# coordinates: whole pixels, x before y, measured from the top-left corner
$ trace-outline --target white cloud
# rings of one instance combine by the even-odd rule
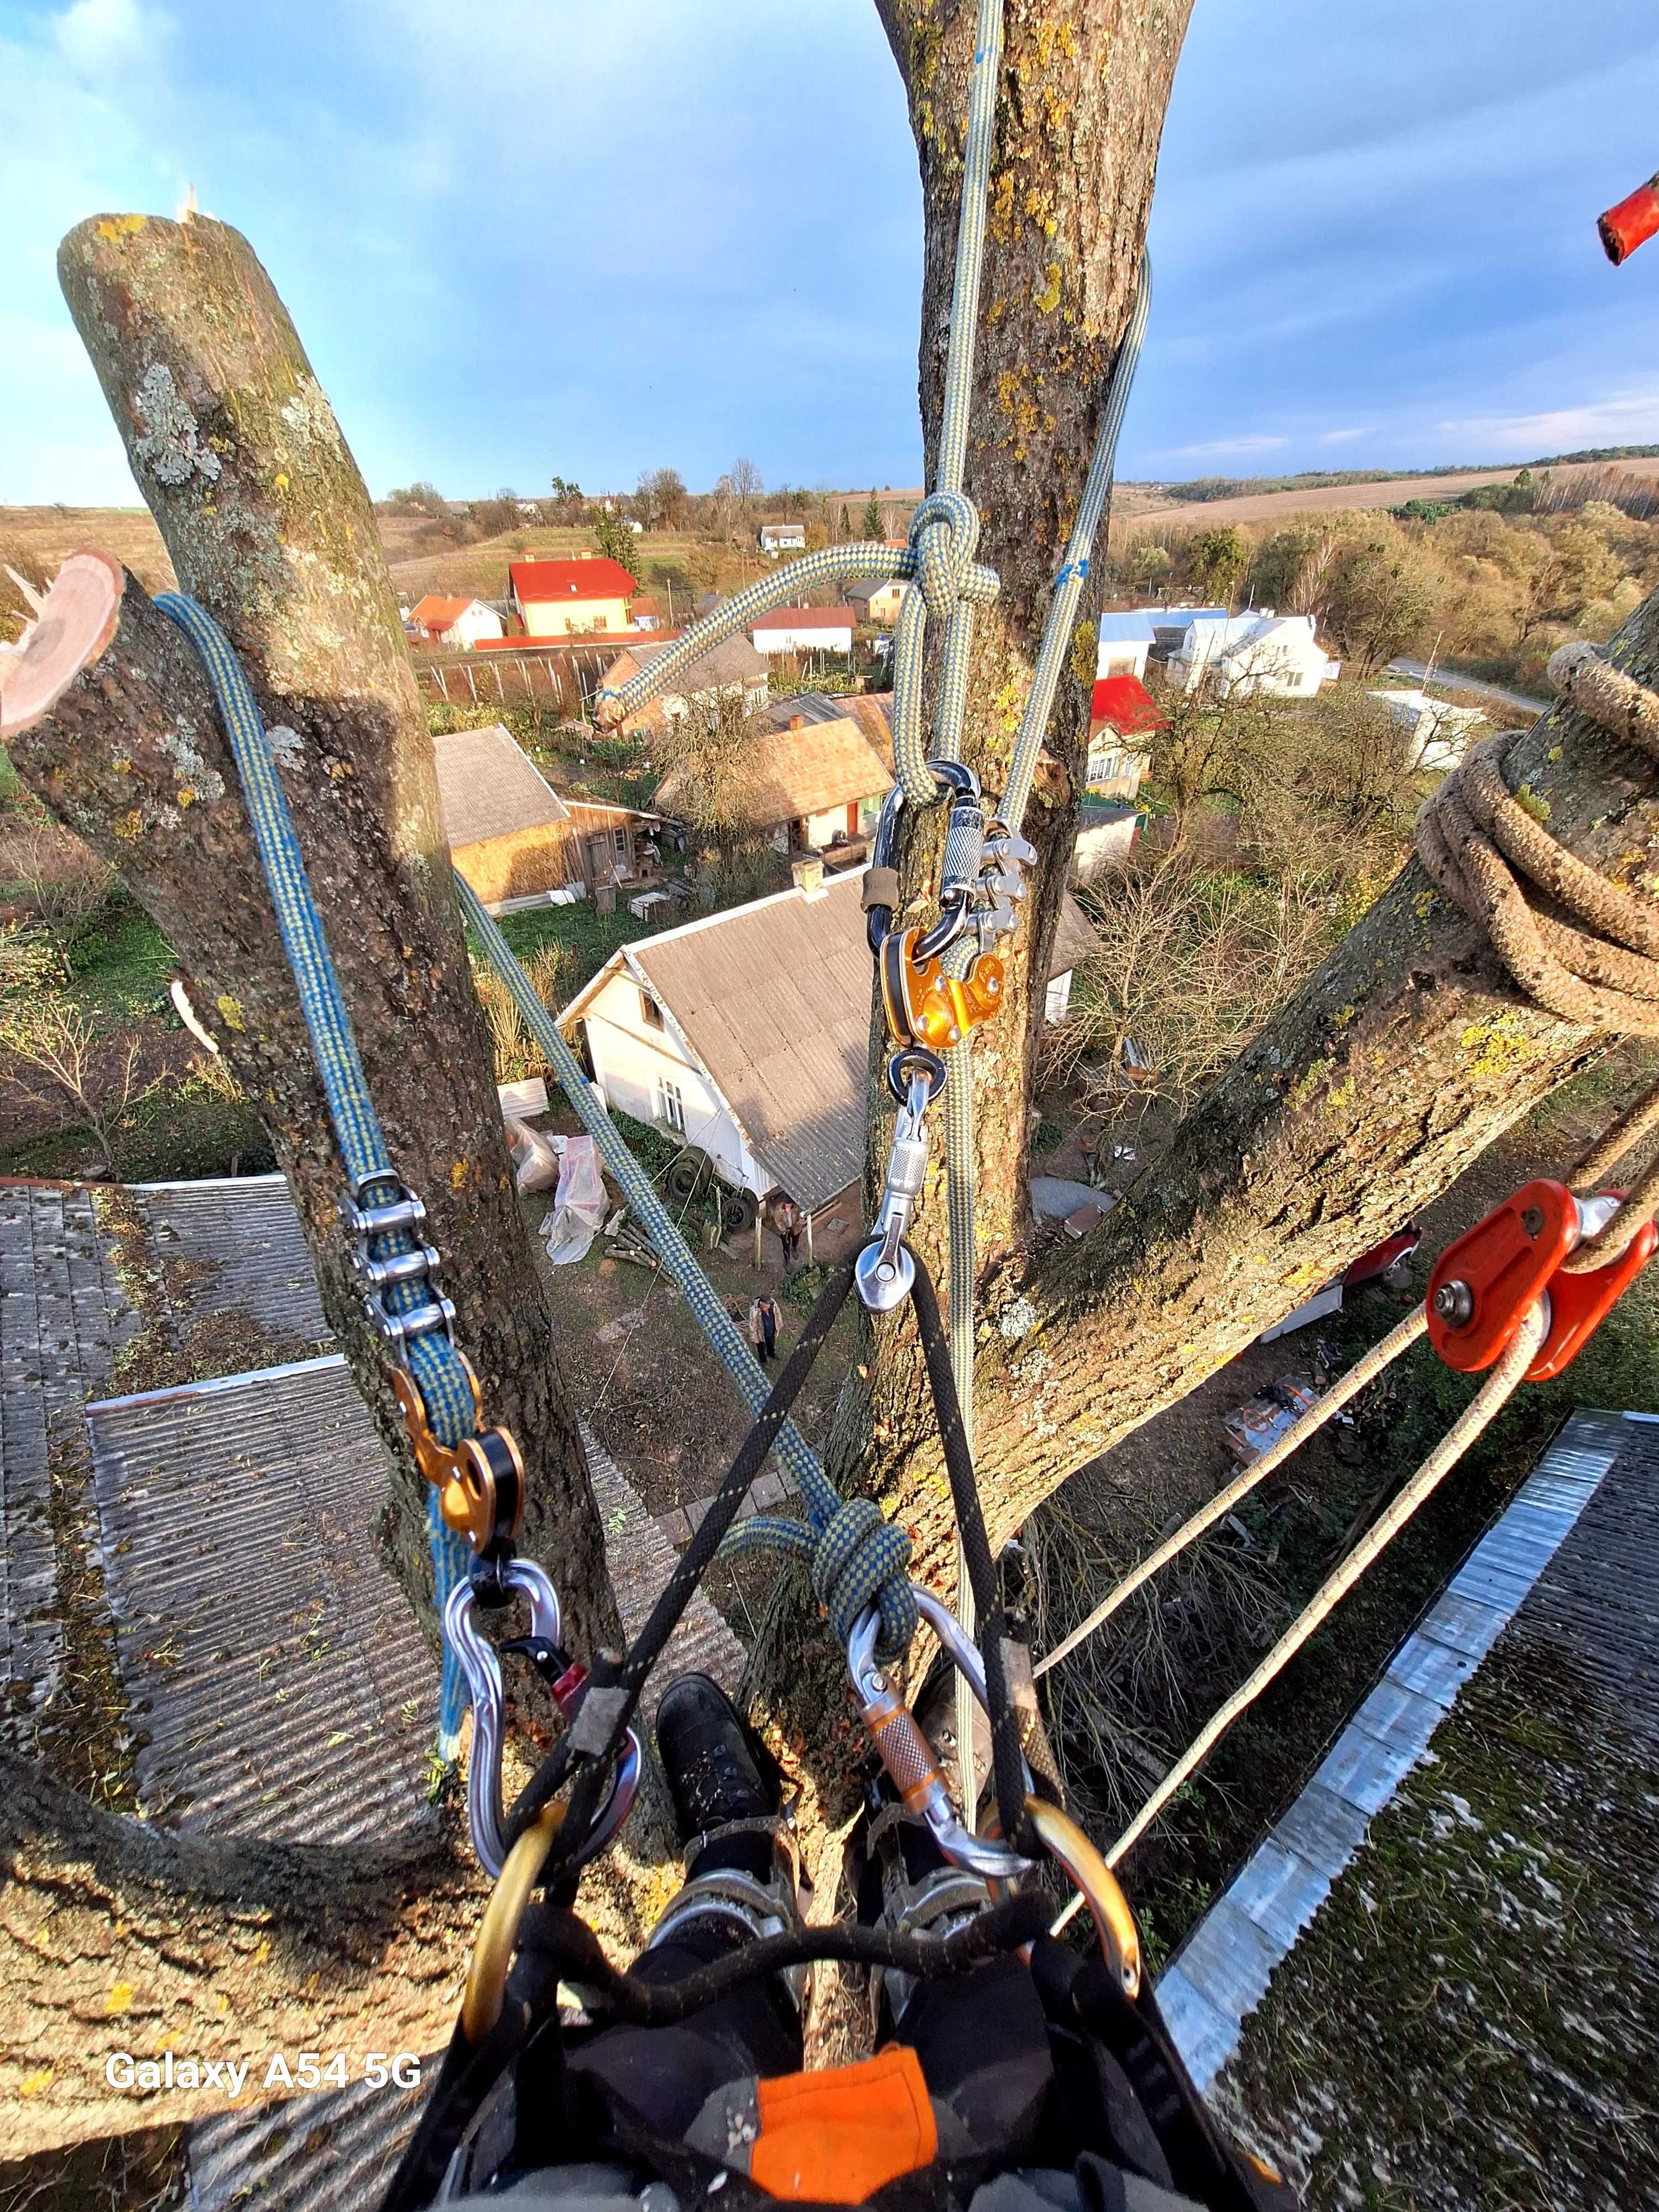
[[[1587,447],[1659,442],[1659,386],[1610,395],[1567,408],[1504,416],[1477,416],[1443,421],[1435,426],[1440,433],[1475,441],[1488,448],[1531,453],[1577,450]]]
[[[1349,442],[1369,434],[1366,425],[1332,429],[1320,434],[1317,441],[1321,445],[1337,445]]]
[[[1202,459],[1231,456],[1248,456],[1283,448],[1291,441],[1287,436],[1265,434],[1243,434],[1236,436],[1164,449],[1162,458],[1186,459]]]
[[[64,13],[50,20],[54,45],[71,65],[88,76],[100,77],[143,64],[172,27],[169,19],[143,9],[135,0],[77,0]]]

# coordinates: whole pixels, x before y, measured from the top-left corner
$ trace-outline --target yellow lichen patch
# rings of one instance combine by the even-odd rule
[[[144,823],[142,812],[136,809],[131,811],[113,824],[114,834],[125,842],[137,842],[144,835]]]
[[[107,240],[118,240],[121,237],[137,233],[144,228],[148,219],[142,214],[131,214],[126,216],[102,218],[98,224],[99,234]]]
[[[274,488],[279,492],[286,493],[289,488],[289,478],[285,471],[277,471],[273,479]]]
[[[1285,1101],[1292,1111],[1298,1111],[1308,1103],[1321,1084],[1325,1081],[1332,1072],[1332,1063],[1322,1057],[1313,1062],[1291,1090]]]
[[[1091,688],[1095,681],[1097,657],[1097,638],[1096,624],[1086,622],[1079,624],[1074,633],[1071,652],[1071,670],[1075,681],[1085,688]]]
[[[469,1178],[470,1170],[468,1163],[463,1160],[453,1163],[449,1171],[448,1178],[451,1188],[458,1190],[465,1186]]]
[[[133,769],[133,763],[130,757],[121,756],[112,759],[110,764],[112,770],[122,774],[131,773]]]
[[[1523,782],[1515,795],[1516,802],[1527,813],[1541,824],[1547,822],[1553,811],[1548,802],[1533,792],[1529,783]]]
[[[1046,70],[1051,65],[1053,56],[1057,52],[1066,60],[1076,59],[1077,49],[1074,35],[1070,24],[1065,21],[1050,19],[1039,23],[1035,30],[1034,41],[1039,66]]]
[[[1505,1074],[1530,1057],[1537,1048],[1516,1014],[1505,1012],[1489,1023],[1473,1023],[1466,1026],[1458,1037],[1458,1050],[1469,1061],[1468,1073],[1475,1079]]]
[[[33,2099],[44,2094],[54,2078],[54,2069],[43,2067],[24,2077],[19,2087],[19,2094],[25,2099]]]
[[[245,1028],[242,1010],[239,1001],[230,994],[221,994],[216,1000],[217,1010],[228,1027],[238,1032],[242,1032]]]
[[[125,2013],[131,2007],[135,1994],[133,1985],[126,1982],[118,1982],[112,1985],[106,1996],[104,2008],[106,2015],[114,2015]]]
[[[1061,265],[1056,262],[1048,264],[1045,272],[1046,281],[1043,289],[1035,295],[1033,304],[1040,313],[1051,313],[1059,303],[1060,294]]]
[[[176,793],[177,802],[180,807],[187,807],[196,800],[198,795],[195,787],[186,785],[179,787]]]

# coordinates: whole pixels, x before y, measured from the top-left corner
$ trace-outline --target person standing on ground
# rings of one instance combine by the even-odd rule
[[[777,1309],[769,1297],[761,1294],[750,1304],[748,1313],[749,1337],[762,1366],[776,1358]]]
[[[785,1193],[776,1200],[774,1209],[774,1224],[780,1237],[786,1272],[793,1267],[801,1234],[801,1218],[799,1207],[791,1196]]]

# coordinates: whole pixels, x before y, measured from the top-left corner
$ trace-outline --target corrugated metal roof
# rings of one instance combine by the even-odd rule
[[[83,1185],[22,1182],[0,1183],[0,1741],[27,1756],[36,1749],[35,1721],[58,1686],[63,1652],[62,1610],[51,1522],[49,1454],[52,1443],[78,1433],[78,1408],[88,1389],[102,1386],[118,1346],[138,1326],[99,1228],[91,1194]]]
[[[1244,2022],[1261,2001],[1273,1975],[1364,1844],[1370,1820],[1387,1805],[1455,1707],[1461,1690],[1511,1625],[1576,1644],[1577,1663],[1629,1710],[1643,1705],[1659,1741],[1659,1552],[1650,1540],[1659,1468],[1659,1431],[1647,1449],[1650,1472],[1632,1486],[1608,1480],[1609,1470],[1624,1468],[1641,1432],[1620,1415],[1582,1411],[1572,1415],[1516,1496],[1401,1647],[1313,1776],[1224,1893],[1183,1942],[1158,1985],[1160,2005],[1195,2080],[1206,2089],[1237,2049]]]
[[[438,1692],[436,1659],[370,1545],[370,1526],[387,1493],[386,1461],[366,1409],[339,1356],[88,1407],[104,1556],[123,1682],[143,1717],[137,1783],[146,1802],[182,1828],[276,1840],[334,1844],[389,1834],[420,1816]],[[344,2212],[378,2198],[418,2112],[420,2091],[372,2091],[362,2084],[214,2117],[187,2131],[191,2212]],[[610,1455],[583,1431],[611,1572],[626,1632],[635,1633],[677,1562],[674,1548]],[[645,1717],[674,1674],[697,1668],[733,1687],[744,1663],[743,1646],[699,1591],[647,1686]]]
[[[567,822],[568,811],[503,725],[437,735],[433,740],[441,812],[448,844],[454,848],[527,830]]]
[[[1063,896],[1048,964],[1050,977],[1069,972],[1086,960],[1098,947],[1098,937],[1075,898],[1068,892]]]
[[[295,1334],[309,1344],[322,1343],[331,1334],[323,1312],[312,1262],[290,1193],[282,1175],[137,1186],[156,1250],[163,1259],[173,1254],[191,1263],[182,1294],[191,1315],[198,1318],[230,1310],[243,1310],[271,1331]]]
[[[374,1549],[372,1524],[390,1493],[384,1450],[340,1357],[335,1356],[200,1387],[88,1406],[105,1574],[116,1631],[118,1667],[146,1732],[136,1760],[139,1793],[157,1811],[179,1807],[178,1826],[274,1839],[333,1843],[389,1833],[421,1814],[423,1763],[436,1721],[437,1662]]]

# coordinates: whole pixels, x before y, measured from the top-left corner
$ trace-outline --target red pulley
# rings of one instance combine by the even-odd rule
[[[1437,1354],[1449,1365],[1462,1372],[1481,1372],[1500,1358],[1529,1309],[1545,1290],[1577,1239],[1578,1215],[1571,1194],[1559,1182],[1540,1178],[1524,1186],[1443,1252],[1432,1272],[1427,1294],[1428,1334]]]

